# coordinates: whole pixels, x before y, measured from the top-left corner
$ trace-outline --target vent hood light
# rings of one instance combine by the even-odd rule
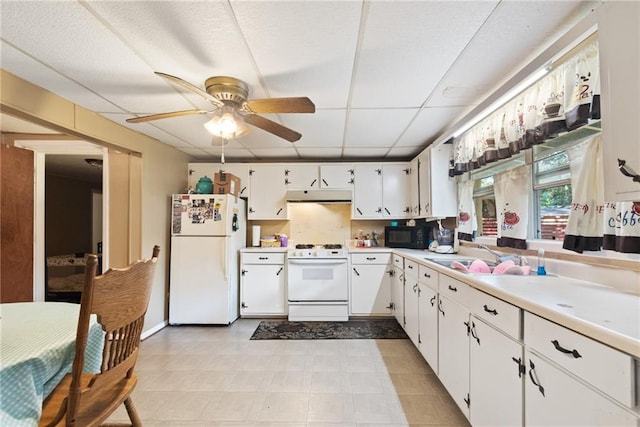
[[[352,191],[347,189],[343,190],[322,190],[319,189],[315,190],[288,190],[286,193],[286,202],[307,202],[330,203],[351,203],[352,199]]]

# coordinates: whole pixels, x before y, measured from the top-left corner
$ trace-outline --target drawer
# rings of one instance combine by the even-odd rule
[[[242,253],[241,257],[242,261],[241,262],[245,264],[284,264],[285,260],[285,253],[261,252],[259,253]]]
[[[392,255],[393,264],[396,268],[397,267],[401,269],[404,269],[404,257],[394,254]]]
[[[405,277],[417,282],[419,274],[419,265],[417,262],[406,259],[404,261],[404,267]]]
[[[634,361],[632,357],[552,322],[525,311],[524,320],[524,341],[527,346],[540,353],[586,382],[591,384],[613,398],[629,407],[634,407],[635,403],[634,388]]]
[[[419,282],[428,286],[433,290],[437,292],[438,290],[438,272],[435,270],[424,265],[420,264],[418,269],[419,273]]]
[[[469,302],[472,296],[472,288],[468,285],[444,274],[439,274],[439,290],[440,294],[446,296],[450,299],[459,303],[466,307],[469,307]]]
[[[383,253],[377,252],[375,253],[369,253],[365,254],[359,253],[355,254],[351,253],[351,264],[388,264],[391,258],[391,253]]]
[[[469,308],[471,313],[506,333],[516,340],[520,340],[521,334],[521,309],[515,306],[476,289],[472,288]]]

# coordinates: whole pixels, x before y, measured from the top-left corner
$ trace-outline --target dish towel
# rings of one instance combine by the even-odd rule
[[[603,242],[604,178],[602,159],[602,137],[597,135],[566,150],[569,159],[571,174],[572,202],[562,248],[581,253],[585,250],[592,251],[599,251]]]
[[[516,168],[505,171],[495,175],[494,180],[494,190],[498,223],[498,231],[497,246],[502,247],[511,247],[519,249],[526,249],[527,245],[526,241],[528,224],[528,215],[529,193],[528,189],[531,184],[531,168],[527,165],[523,165]]]
[[[469,179],[469,180],[458,183],[458,236],[459,240],[471,241],[474,239],[477,228],[477,222],[475,205],[473,201],[473,191],[474,181]]]

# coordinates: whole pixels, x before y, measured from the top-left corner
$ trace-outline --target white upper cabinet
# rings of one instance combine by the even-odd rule
[[[358,219],[403,218],[409,217],[410,204],[409,197],[409,165],[405,163],[364,163],[354,165],[354,183],[353,218]]]
[[[410,208],[410,217],[419,217],[420,207],[419,180],[419,158],[417,157],[410,162],[409,167],[409,179],[410,181],[409,186],[410,196],[409,194]]]
[[[340,164],[320,164],[320,187],[328,189],[353,189],[354,183],[354,168],[353,164],[342,163]]]
[[[449,217],[455,217],[457,214],[457,190],[455,179],[448,176],[448,169],[452,145],[450,144],[441,144],[436,147],[431,146],[426,149],[418,156],[419,166],[419,187],[420,209],[419,217],[424,218]]]
[[[282,166],[286,189],[291,190],[297,190],[316,189],[320,188],[319,172],[319,168],[317,164],[286,164]]]
[[[250,195],[248,206],[248,220],[267,219],[287,219],[287,205],[285,197],[286,189],[283,164],[252,164],[249,171]]]
[[[640,127],[639,123],[640,101],[640,3],[636,1],[629,2],[607,2],[598,9],[599,52],[600,68],[604,171],[605,175],[605,201],[640,201],[640,177],[634,182],[633,177],[625,176],[620,169],[619,160],[625,162],[625,170],[633,170],[636,174],[640,174]]]

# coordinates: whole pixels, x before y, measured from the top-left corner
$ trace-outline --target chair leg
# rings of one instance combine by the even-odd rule
[[[124,402],[125,407],[131,421],[133,427],[142,427],[142,422],[138,414],[132,399],[130,398],[132,397],[127,397]]]

